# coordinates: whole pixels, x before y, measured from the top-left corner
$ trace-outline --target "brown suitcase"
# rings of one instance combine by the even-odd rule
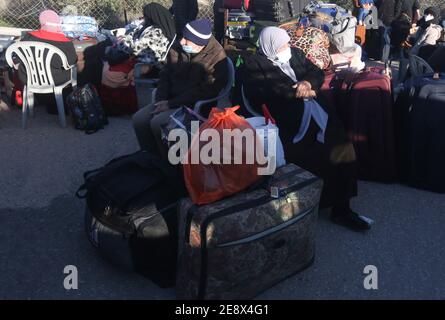
[[[188,198],[181,201],[179,209],[179,241],[177,285],[177,298],[182,299],[250,299],[279,282],[308,267],[313,262],[315,249],[315,232],[320,198],[323,182],[312,174],[292,164],[289,164],[278,169],[265,186],[254,190],[241,193],[229,198],[208,205],[196,206]]]

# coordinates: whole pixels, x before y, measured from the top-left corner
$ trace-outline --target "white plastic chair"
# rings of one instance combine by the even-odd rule
[[[60,123],[62,127],[66,127],[66,121],[62,91],[67,86],[71,84],[74,92],[77,86],[77,70],[76,65],[70,66],[66,56],[63,51],[56,47],[46,43],[31,41],[22,41],[9,46],[6,52],[6,61],[11,68],[14,68],[13,56],[16,55],[24,65],[27,75],[27,82],[24,87],[23,92],[22,123],[24,129],[26,125],[28,111],[33,117],[34,97],[34,93],[45,94],[54,93],[57,105]],[[62,65],[65,70],[71,70],[71,79],[63,84],[56,86],[51,71],[51,61],[54,55],[58,55],[62,61]]]

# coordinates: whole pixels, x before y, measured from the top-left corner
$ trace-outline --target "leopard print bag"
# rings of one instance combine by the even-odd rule
[[[290,43],[291,47],[296,47],[303,51],[308,59],[322,70],[328,69],[331,63],[331,58],[329,52],[330,41],[328,35],[322,30],[312,27],[302,27],[294,23],[290,24],[281,25],[280,27],[286,30],[291,39]]]

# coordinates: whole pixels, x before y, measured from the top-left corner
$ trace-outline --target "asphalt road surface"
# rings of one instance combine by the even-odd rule
[[[129,118],[113,118],[106,129],[89,136],[70,127],[61,129],[55,116],[47,115],[43,108],[37,108],[35,118],[29,120],[29,129],[23,130],[20,124],[20,112],[2,107],[0,111],[0,299],[175,299],[174,289],[163,290],[142,277],[117,270],[101,259],[86,238],[83,227],[83,215],[84,203],[74,197],[75,190],[82,183],[82,172],[101,166],[110,159],[138,150]],[[360,182],[359,195],[353,202],[353,209],[375,220],[374,228],[366,233],[356,233],[330,223],[326,211],[320,214],[317,235],[316,261],[311,268],[275,286],[257,298],[266,299],[445,299],[445,196],[417,190],[405,186]],[[68,265],[76,265],[79,275],[78,290],[64,290],[64,268]],[[363,272],[366,265],[375,265],[378,271],[378,290],[365,290],[363,283],[366,276]]]

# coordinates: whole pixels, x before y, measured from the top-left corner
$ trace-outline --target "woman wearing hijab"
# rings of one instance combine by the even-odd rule
[[[266,103],[280,130],[280,137],[283,143],[287,160],[321,177],[325,181],[320,206],[322,208],[332,207],[332,220],[336,223],[346,226],[354,230],[365,230],[370,228],[370,224],[350,208],[350,198],[357,195],[357,169],[355,152],[341,124],[332,111],[325,107],[323,103],[318,104],[317,94],[324,80],[324,73],[307,59],[301,50],[290,48],[288,43],[290,39],[286,31],[275,27],[269,27],[264,29],[260,35],[260,53],[247,58],[243,68],[243,83],[245,94],[252,105],[259,110],[262,105]]]
[[[442,27],[439,25],[440,21],[440,11],[434,7],[429,7],[424,11],[424,15],[418,22],[419,29],[416,33],[414,37],[414,45],[410,52],[412,54],[421,56],[426,61],[436,48],[437,43],[440,39],[442,35]]]
[[[134,84],[134,68],[137,62],[145,63],[140,73],[152,77],[157,77],[159,72],[167,58],[168,53],[176,38],[176,31],[174,21],[170,12],[164,7],[157,3],[151,3],[143,7],[144,17],[144,24],[130,34],[118,45],[117,49],[129,54],[123,56],[125,61],[120,61],[116,64],[111,61],[104,63],[102,75],[102,84],[100,90],[103,106],[108,115],[115,116],[126,114],[132,114],[138,110],[137,96]]]
[[[143,8],[144,16],[144,24],[125,37],[124,41],[120,42],[118,48],[127,53],[137,57],[139,61],[150,65],[159,67],[161,63],[165,61],[167,54],[176,38],[176,32],[175,23],[172,14],[164,7],[157,3],[150,3]]]
[[[73,43],[62,33],[61,26],[61,20],[57,13],[51,10],[44,10],[39,17],[39,21],[41,26],[39,30],[26,33],[23,37],[21,41],[32,41],[46,43],[53,45],[64,52],[70,65],[76,64],[77,60],[77,55]],[[51,70],[55,85],[59,85],[65,83],[71,79],[71,71],[63,68],[62,62],[59,56],[54,56],[51,61]],[[23,85],[27,83],[27,75],[26,70],[23,64],[20,64],[18,70],[17,76],[14,82],[16,93],[16,103],[20,106],[22,103],[22,95]],[[49,113],[57,113],[57,109],[54,97],[54,94],[37,97],[40,103],[46,105]]]

